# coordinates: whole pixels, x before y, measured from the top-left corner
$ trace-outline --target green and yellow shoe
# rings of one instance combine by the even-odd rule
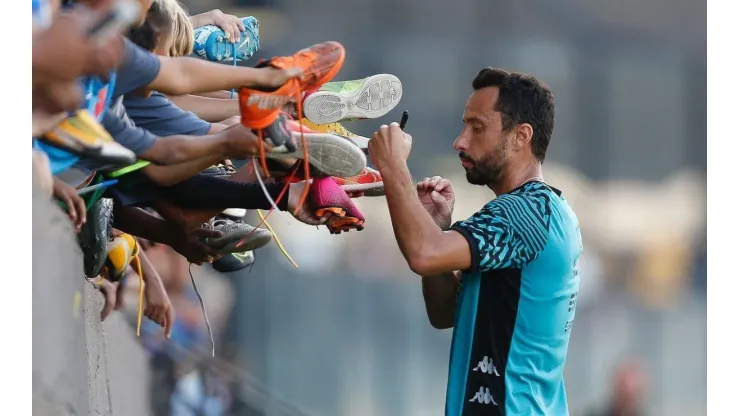
[[[317,90],[305,94],[303,100],[303,110],[307,119],[316,124],[324,124],[336,122],[363,119],[375,119],[385,115],[397,106],[402,96],[402,84],[396,76],[388,74],[378,74],[363,79],[337,82],[329,82],[323,85]]]

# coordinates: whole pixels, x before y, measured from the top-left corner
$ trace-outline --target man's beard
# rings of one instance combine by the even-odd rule
[[[495,163],[491,159],[493,158],[488,158],[482,161],[474,161],[466,159],[474,165],[466,170],[466,178],[470,184],[482,186],[494,186],[500,182],[502,178],[505,165]]]
[[[504,171],[507,165],[506,156],[506,143],[505,141],[495,150],[494,154],[489,155],[481,160],[474,160],[464,153],[460,151],[460,158],[472,164],[472,167],[466,169],[466,178],[470,184],[482,186],[495,186],[500,183],[503,177]]]

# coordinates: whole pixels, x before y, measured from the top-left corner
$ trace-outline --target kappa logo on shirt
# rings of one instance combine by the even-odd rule
[[[493,398],[488,388],[480,387],[479,391],[468,401],[473,403],[486,404],[490,404],[496,406],[498,405]]]
[[[483,358],[477,365],[473,370],[473,371],[485,373],[490,375],[494,375],[500,377],[496,367],[493,362],[492,358],[487,357],[489,356],[484,356]]]

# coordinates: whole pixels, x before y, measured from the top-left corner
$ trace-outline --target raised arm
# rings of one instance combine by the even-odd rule
[[[281,86],[290,79],[298,76],[303,72],[299,67],[288,70],[275,69],[271,67],[256,68],[224,65],[210,62],[196,58],[184,57],[171,58],[159,56],[160,66],[159,72],[148,88],[170,95],[182,95],[216,91],[244,87],[258,87],[275,88]]]
[[[155,90],[164,94],[176,96],[245,87],[277,88],[292,78],[299,77],[303,71],[299,68],[283,70],[270,67],[256,68],[224,65],[190,57],[167,57],[156,55],[144,49],[127,39],[124,39],[124,59],[118,67],[114,97],[141,90]]]
[[[370,152],[384,180],[388,206],[394,231],[400,250],[415,273],[425,276],[430,276],[458,270],[476,272],[522,266],[536,257],[547,234],[547,219],[545,213],[517,208],[521,203],[518,196],[507,195],[499,197],[469,219],[453,225],[451,231],[442,231],[428,214],[417,196],[405,160],[410,150],[410,139],[406,138],[396,123],[390,127],[384,126],[370,140]],[[531,224],[526,230],[523,224]]]
[[[189,159],[187,162],[164,166],[149,165],[144,169],[144,173],[156,183],[162,186],[170,186],[195,175],[217,162],[230,157],[241,159],[245,159],[257,154],[259,147],[259,138],[248,129],[240,124],[236,124],[209,136],[171,136],[160,138],[161,152],[166,153],[172,151],[177,151],[177,141],[173,147],[171,141],[187,139],[178,144],[193,154],[200,152],[201,157]],[[214,140],[213,151],[206,151],[209,147],[208,140]],[[265,151],[270,151],[273,147],[268,143],[263,143]],[[220,140],[225,143],[224,148],[220,148]],[[174,150],[168,150],[165,146],[171,146]]]
[[[191,176],[200,171],[198,167],[202,165],[206,159],[216,161],[227,158],[246,159],[257,153],[258,140],[249,129],[237,124],[213,134],[205,136],[176,135],[163,137],[158,137],[146,130],[133,125],[111,111],[106,111],[103,117],[102,123],[104,127],[118,143],[134,152],[139,159],[146,160],[161,165],[175,165],[193,161],[199,161],[188,165],[190,174],[181,170],[181,175]],[[269,152],[269,144],[265,143],[265,149]],[[167,181],[179,181],[175,177]],[[210,166],[206,164],[203,168]]]
[[[184,95],[180,96],[169,96],[170,101],[183,110],[192,112],[198,116],[199,118],[212,123],[217,123],[240,114],[238,100],[216,98],[212,98],[196,95]]]

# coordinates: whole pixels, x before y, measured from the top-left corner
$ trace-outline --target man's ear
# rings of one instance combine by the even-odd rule
[[[533,130],[532,126],[528,123],[523,123],[516,126],[514,132],[514,146],[517,151],[526,148],[530,143],[532,139],[533,134]]]

